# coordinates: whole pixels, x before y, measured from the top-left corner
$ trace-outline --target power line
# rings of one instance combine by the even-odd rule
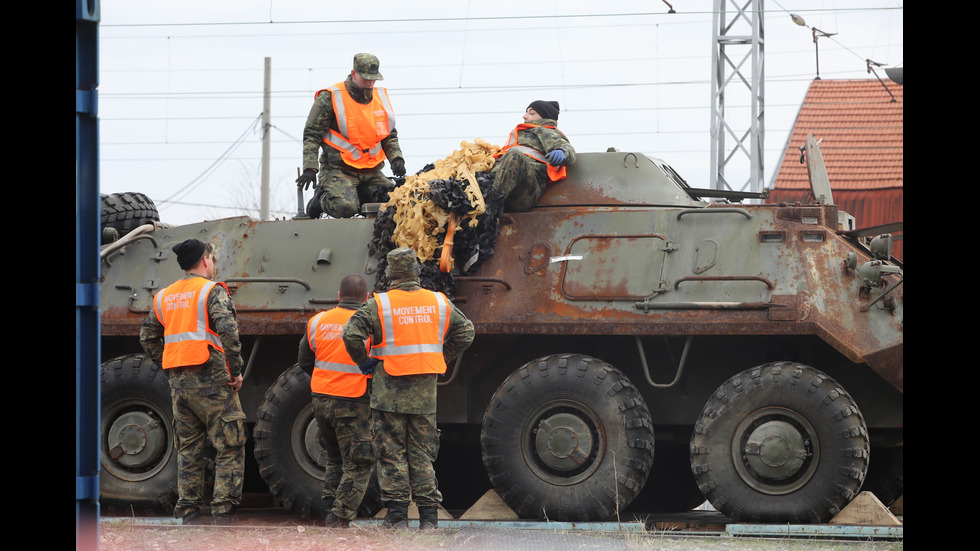
[[[228,157],[233,152],[244,142],[243,137],[250,131],[254,132],[261,120],[261,113],[239,138],[233,143],[199,175],[192,180],[169,197],[165,198],[160,202],[165,203],[174,201],[178,196],[183,197],[192,191],[199,185],[219,167]]]
[[[272,26],[283,25],[334,25],[367,24],[373,25],[387,23],[403,24],[408,23],[424,23],[428,25],[441,22],[508,21],[522,21],[548,19],[558,19],[563,20],[589,18],[601,19],[619,17],[633,18],[638,17],[669,17],[673,15],[666,12],[652,12],[571,14],[552,14],[542,15],[524,14],[515,16],[453,17],[402,18],[377,19],[316,20],[220,22],[162,23],[158,22],[150,23],[101,24],[101,28],[190,27],[226,27],[241,26],[246,27],[268,25]],[[855,12],[897,10],[903,10],[902,6],[864,8],[860,7],[824,9],[819,8],[796,10],[802,13],[817,12]],[[677,12],[687,15],[715,15],[714,9]],[[773,10],[763,10],[764,16]]]

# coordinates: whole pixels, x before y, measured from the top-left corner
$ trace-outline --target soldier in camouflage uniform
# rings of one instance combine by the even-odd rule
[[[517,126],[510,135],[508,142],[501,150],[491,171],[494,179],[493,188],[506,198],[504,206],[506,212],[522,212],[531,209],[544,193],[548,184],[566,177],[564,168],[576,161],[576,153],[565,135],[556,128],[560,105],[554,101],[537,100],[531,103],[523,116],[525,123]]]
[[[325,477],[321,496],[325,505],[324,522],[326,527],[346,528],[355,517],[374,473],[374,456],[371,435],[370,390],[370,375],[362,374],[347,354],[341,331],[343,324],[369,297],[367,280],[357,274],[350,274],[341,281],[337,307],[318,313],[309,320],[307,330],[299,344],[298,363],[301,368],[312,374],[311,381],[313,411],[319,430],[319,438],[326,455]]]
[[[389,159],[395,176],[405,176],[405,164],[394,123],[394,113],[385,115],[390,127],[389,133],[380,140],[381,155],[373,157],[378,163],[358,168],[337,148],[326,142],[333,137],[342,135],[339,122],[347,120],[335,112],[333,93],[329,88],[317,92],[314,103],[309,113],[303,135],[303,172],[296,181],[298,186],[307,189],[318,180],[313,197],[307,205],[307,215],[317,219],[323,213],[335,218],[349,218],[359,213],[362,202],[378,202],[383,195],[382,191],[392,188],[392,182],[381,172],[385,158]],[[387,92],[382,88],[374,89],[375,81],[384,79],[379,70],[379,59],[371,54],[361,53],[354,56],[353,68],[345,82],[336,84],[337,90],[341,85],[357,104],[369,105],[376,98],[387,102]],[[338,99],[338,107],[344,104]]]
[[[200,524],[205,506],[205,447],[208,440],[216,450],[214,483],[210,508],[213,524],[235,524],[234,514],[241,500],[244,474],[246,432],[245,419],[238,393],[243,381],[241,347],[238,330],[236,310],[224,284],[211,282],[217,271],[211,245],[195,239],[190,239],[173,246],[179,264],[185,271],[185,277],[156,295],[154,305],[141,327],[140,343],[153,362],[163,367],[171,387],[178,476],[178,500],[173,514],[185,524]],[[204,285],[193,300],[206,309],[208,341],[196,343],[203,362],[185,365],[179,360],[195,356],[188,354],[173,356],[181,340],[168,333],[163,320],[174,321],[164,314],[173,303],[167,302],[180,285],[193,287]],[[206,302],[198,300],[207,291]]]
[[[373,371],[371,399],[374,443],[381,496],[389,511],[383,525],[395,528],[407,527],[407,507],[413,498],[420,513],[420,529],[436,528],[438,524],[438,508],[442,500],[433,465],[438,453],[440,433],[436,426],[437,378],[454,359],[468,348],[475,336],[473,325],[444,295],[423,289],[419,284],[420,266],[415,252],[409,248],[397,248],[388,253],[386,275],[390,282],[389,291],[367,301],[345,325],[343,336],[349,355],[364,372]],[[442,337],[441,345],[429,346],[427,340],[398,340],[405,334],[398,332],[404,321],[395,321],[406,312],[418,313],[432,311],[432,319],[423,323],[433,323]],[[372,338],[371,358],[365,352],[363,342]],[[401,349],[402,342],[411,345],[418,352],[406,352]],[[392,374],[396,371],[423,372],[415,374]],[[418,316],[404,314],[410,319]],[[438,303],[439,307],[425,306]],[[445,318],[449,318],[446,329]]]

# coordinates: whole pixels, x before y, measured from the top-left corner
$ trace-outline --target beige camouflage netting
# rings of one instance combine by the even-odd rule
[[[474,175],[478,172],[490,171],[494,163],[494,156],[501,148],[478,138],[473,143],[462,141],[459,149],[443,159],[435,161],[433,169],[423,173],[407,176],[404,184],[389,192],[389,201],[382,206],[381,211],[393,207],[397,210],[393,217],[396,226],[392,238],[396,247],[408,247],[414,249],[422,263],[432,259],[441,242],[437,237],[445,232],[450,213],[432,202],[428,195],[430,180],[453,179],[466,182],[465,191],[475,208],[467,213],[464,218],[472,228],[479,222],[475,219],[486,210],[485,202]]]

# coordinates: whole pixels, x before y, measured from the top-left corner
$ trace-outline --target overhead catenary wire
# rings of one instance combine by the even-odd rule
[[[185,197],[217,170],[217,169],[241,144],[245,142],[244,138],[251,132],[255,132],[258,125],[261,123],[261,112],[243,133],[216,159],[199,175],[170,196],[158,202],[164,205],[170,203],[174,203],[181,198]]]

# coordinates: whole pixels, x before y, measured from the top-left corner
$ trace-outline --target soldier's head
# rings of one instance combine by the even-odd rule
[[[368,296],[368,284],[364,277],[358,274],[351,274],[344,277],[341,282],[338,293],[338,298],[342,301],[349,301],[364,302]]]
[[[556,101],[537,100],[530,103],[523,116],[525,122],[529,122],[542,119],[549,119],[557,121],[560,110],[559,103]]]
[[[418,280],[421,270],[415,251],[410,248],[402,247],[390,251],[387,255],[387,265],[385,273],[386,277],[393,283],[408,280]]]
[[[177,260],[179,265],[185,272],[196,273],[212,279],[215,274],[215,260],[211,243],[205,243],[197,239],[191,238],[172,246],[172,250],[177,256]]]
[[[357,53],[353,59],[353,68],[351,72],[351,76],[354,84],[360,88],[373,88],[376,80],[383,80],[383,77],[379,71],[380,62],[376,56],[368,53]]]

